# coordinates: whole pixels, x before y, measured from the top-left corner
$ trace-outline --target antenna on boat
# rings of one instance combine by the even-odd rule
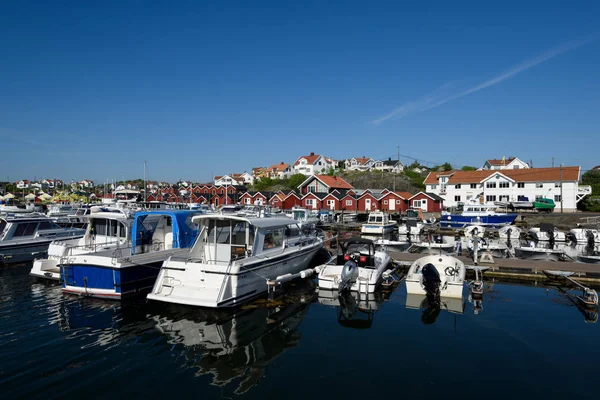
[[[148,201],[147,200],[147,191],[146,174],[146,162],[144,159],[144,202]]]

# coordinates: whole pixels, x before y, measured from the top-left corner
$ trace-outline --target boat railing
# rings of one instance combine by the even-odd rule
[[[66,246],[65,251],[64,249],[63,257],[73,256],[74,251],[81,250],[81,252],[94,253],[98,252],[100,250],[105,250],[109,247],[114,245],[118,245],[120,243],[117,239],[116,241],[105,242],[99,243],[90,243],[82,245],[76,245]]]

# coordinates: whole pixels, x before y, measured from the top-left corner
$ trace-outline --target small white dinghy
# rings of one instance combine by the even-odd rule
[[[458,259],[448,255],[442,254],[438,255],[429,255],[418,259],[412,263],[406,276],[405,280],[406,282],[407,294],[415,294],[424,295],[428,292],[444,297],[462,298],[462,295],[466,272],[464,263]]]
[[[517,240],[520,238],[521,232],[520,228],[517,227],[512,225],[508,225],[499,229],[498,232],[499,238],[505,240]]]
[[[321,267],[318,277],[318,282],[319,288],[333,290],[337,290],[342,293],[347,290],[356,292],[367,293],[373,293],[381,284],[383,280],[383,273],[392,267],[391,259],[387,252],[381,251],[377,251],[373,241],[369,239],[353,237],[340,242],[338,246],[338,252],[335,264],[327,264]]]

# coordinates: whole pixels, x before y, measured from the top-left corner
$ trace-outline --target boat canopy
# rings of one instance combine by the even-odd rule
[[[145,211],[136,213],[134,219],[132,230],[136,234],[132,235],[132,246],[134,249],[139,246],[151,243],[161,217],[170,217],[169,223],[172,233],[172,248],[184,248],[191,247],[197,236],[199,230],[193,224],[191,217],[200,214],[200,212],[191,210],[172,210],[167,209],[158,211]]]
[[[258,228],[265,228],[282,227],[295,224],[298,222],[289,218],[280,217],[260,218],[256,218],[224,214],[206,214],[204,215],[197,215],[191,221],[198,224],[203,224],[204,221],[209,220],[234,220],[246,222]]]

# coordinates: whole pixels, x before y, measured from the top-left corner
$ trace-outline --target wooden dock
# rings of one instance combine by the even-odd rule
[[[503,279],[535,281],[536,282],[546,282],[550,280],[543,272],[545,270],[557,270],[573,272],[572,276],[581,282],[594,287],[600,287],[600,265],[575,262],[558,262],[548,261],[526,260],[514,258],[494,258],[494,264],[480,262],[476,265],[489,268],[484,274],[485,277],[494,277]],[[393,260],[407,268],[412,262],[427,254],[420,254],[390,251],[389,253]],[[472,258],[452,255],[459,259],[467,266],[471,266],[475,265]]]

